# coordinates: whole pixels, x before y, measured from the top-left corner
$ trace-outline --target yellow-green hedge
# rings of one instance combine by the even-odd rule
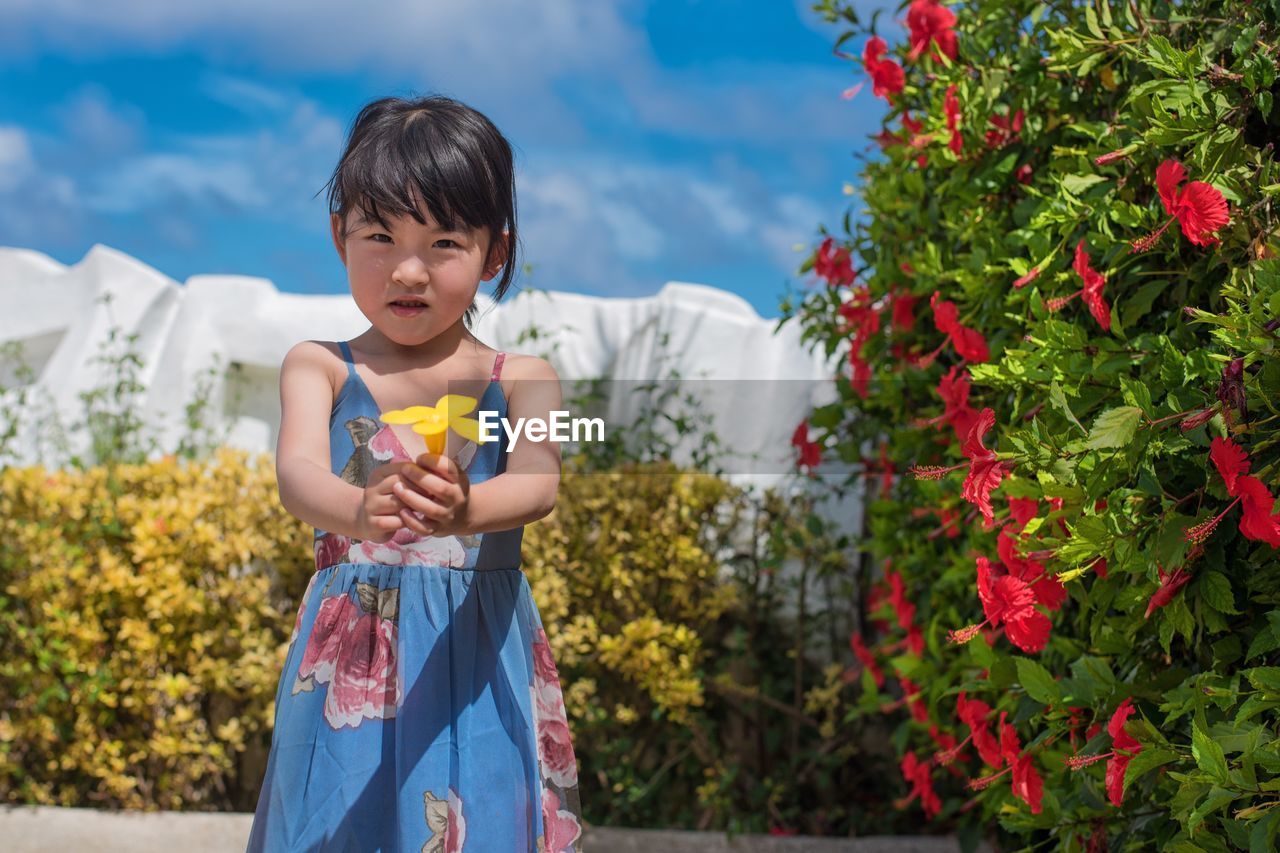
[[[313,568],[311,530],[279,506],[272,458],[223,448],[205,463],[162,459],[142,464],[59,471],[38,467],[0,469],[0,801],[141,809],[252,810],[269,742],[275,690],[302,591]],[[703,639],[734,602],[733,585],[718,579],[716,509],[738,494],[716,478],[651,467],[578,475],[566,470],[556,511],[526,531],[524,563],[562,675],[577,754],[585,772],[603,773],[589,759],[620,730],[638,725],[679,727],[703,701],[702,664],[708,655]]]

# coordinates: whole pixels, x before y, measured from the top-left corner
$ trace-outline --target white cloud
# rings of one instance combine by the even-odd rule
[[[0,191],[9,191],[15,188],[35,170],[28,135],[22,128],[14,126],[0,126]]]
[[[96,177],[92,190],[84,199],[87,206],[99,212],[111,214],[127,213],[162,204],[171,195],[198,199],[216,197],[244,208],[264,206],[269,198],[246,163],[230,161],[218,162],[179,153],[154,153],[131,159],[120,168]]]
[[[815,235],[818,223],[823,219],[824,211],[812,200],[799,195],[787,194],[776,200],[776,218],[761,225],[761,237],[770,257],[780,270],[792,275],[803,259],[803,250],[797,252],[796,245],[802,245],[807,250]]]
[[[145,135],[146,118],[142,110],[135,105],[117,102],[106,88],[96,83],[87,83],[80,87],[61,103],[54,106],[51,111],[59,121],[72,148],[77,149],[71,153],[75,161],[83,162],[87,155],[97,158],[117,156],[137,147]]]
[[[229,51],[262,67],[261,79],[278,80],[289,72],[358,73],[374,87],[421,80],[422,91],[451,93],[487,113],[517,146],[517,168],[527,165],[521,145],[554,153],[520,175],[522,243],[536,267],[535,284],[551,287],[573,282],[609,293],[650,292],[661,281],[643,281],[631,268],[665,266],[664,278],[681,278],[684,270],[752,262],[790,272],[798,261],[791,245],[809,240],[822,214],[820,205],[799,195],[782,193],[732,153],[745,148],[770,150],[789,171],[796,147],[854,140],[869,116],[838,96],[850,79],[847,61],[818,56],[807,66],[735,62],[672,70],[661,67],[634,13],[645,0],[600,2],[489,0],[483,5],[423,0],[390,0],[368,12],[331,0],[162,4],[146,0],[91,5],[73,0],[0,0],[0,47],[78,55],[201,52],[220,61]],[[334,117],[292,89],[213,70],[199,81],[204,95],[260,118],[263,126],[246,132],[166,137],[163,150],[130,154],[145,132],[144,117],[89,86],[61,111],[66,127],[78,127],[118,156],[93,166],[85,205],[103,215],[138,212],[164,220],[170,210],[192,212],[213,200],[278,218],[317,216],[313,196],[328,178],[340,152],[348,116]],[[635,154],[580,153],[592,140],[574,103],[584,103],[615,128],[713,145],[709,160],[660,165]],[[75,185],[50,178],[46,188],[73,202]],[[569,84],[584,90],[566,101],[561,92]],[[175,224],[173,240],[195,239]],[[820,171],[820,156],[799,163]],[[797,12],[807,22],[816,17],[807,7]],[[42,166],[54,162],[37,146]]]
[[[467,87],[491,94],[542,89],[545,82],[569,71],[597,69],[634,50],[639,37],[622,16],[637,0],[583,3],[572,0],[487,0],[482,4],[429,0],[390,0],[364,9],[343,0],[223,0],[219,2],[158,3],[153,0],[118,0],[112,3],[86,3],[75,0],[12,0],[0,6],[0,44],[20,56],[46,47],[95,58],[123,50],[154,52],[198,48],[234,49],[238,56],[255,55],[273,70],[348,72],[367,69],[429,81],[432,86]]]
[[[70,178],[62,174],[42,172],[34,156],[30,135],[22,127],[0,126],[0,245],[14,245],[65,240],[74,235],[81,224],[83,215],[76,198],[76,186]]]
[[[257,82],[214,71],[207,71],[200,79],[199,88],[205,95],[214,100],[245,112],[252,112],[254,108],[273,113],[286,111],[291,102],[291,95]]]
[[[669,279],[692,279],[694,266],[700,269],[755,263],[786,276],[793,273],[801,258],[792,246],[810,242],[823,213],[819,203],[800,194],[770,192],[759,180],[739,181],[740,167],[726,163],[728,174],[710,175],[703,165],[616,162],[611,159],[578,152],[563,160],[554,155],[535,156],[530,172],[518,174],[523,248],[546,282],[540,285],[554,288],[572,283],[600,293],[617,293],[618,280],[625,279],[640,292],[649,292]],[[641,283],[625,271],[638,263],[658,270],[653,280]]]

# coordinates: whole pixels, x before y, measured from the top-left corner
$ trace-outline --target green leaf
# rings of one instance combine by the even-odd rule
[[[1231,614],[1237,614],[1241,612],[1235,606],[1230,582],[1223,573],[1211,570],[1203,573],[1198,580],[1199,593],[1209,605],[1222,613]]]
[[[1234,791],[1214,786],[1206,798],[1195,810],[1190,816],[1187,822],[1188,831],[1193,831],[1210,814],[1236,799],[1237,795]]]
[[[1077,196],[1096,184],[1110,180],[1106,176],[1095,174],[1076,175],[1073,174],[1064,176],[1061,182],[1062,186],[1067,192]]]
[[[1280,646],[1280,642],[1277,638],[1277,633],[1271,625],[1267,625],[1258,631],[1251,642],[1245,660],[1249,661],[1258,656],[1274,650]]]
[[[1267,693],[1280,694],[1280,667],[1263,666],[1245,669],[1242,671],[1251,684],[1257,689]]]
[[[1061,693],[1059,685],[1050,672],[1042,665],[1030,658],[1018,657],[1016,661],[1019,681],[1032,698],[1048,706],[1053,706],[1059,704],[1061,697]]]
[[[1133,406],[1125,406],[1107,410],[1097,417],[1085,447],[1092,449],[1117,448],[1126,446],[1133,438],[1142,413],[1140,408]]]
[[[1223,750],[1209,735],[1204,729],[1201,715],[1197,714],[1193,723],[1192,734],[1192,754],[1199,768],[1216,780],[1224,784],[1229,782],[1227,766]]]
[[[1126,769],[1125,776],[1125,789],[1128,790],[1130,786],[1146,773],[1156,768],[1177,760],[1180,756],[1172,750],[1144,745],[1143,749],[1131,759]]]
[[[1056,408],[1072,423],[1076,425],[1083,432],[1087,432],[1072,411],[1058,382],[1055,380],[1050,382],[1050,402]]]

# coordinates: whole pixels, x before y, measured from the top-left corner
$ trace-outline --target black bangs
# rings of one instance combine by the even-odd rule
[[[507,230],[508,256],[493,295],[499,301],[510,285],[516,265],[516,203],[512,147],[486,116],[454,99],[439,95],[412,99],[387,97],[366,104],[353,122],[343,154],[327,185],[329,210],[339,215],[349,234],[361,218],[390,230],[390,220],[407,216],[425,225],[422,207],[442,229],[464,231],[489,228],[491,253]],[[467,310],[466,324],[470,327],[475,305]]]

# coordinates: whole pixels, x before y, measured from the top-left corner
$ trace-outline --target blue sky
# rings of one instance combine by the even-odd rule
[[[171,4],[150,0],[60,4],[0,0],[0,243],[37,249],[65,263],[76,263],[95,242],[127,252],[179,281],[203,272],[263,276],[286,292],[346,293],[346,276],[329,239],[323,186],[337,161],[349,122],[364,103],[381,95],[450,94],[487,113],[515,146],[522,252],[534,271],[517,282],[553,290],[631,297],[655,293],[669,279],[704,283],[738,293],[765,316],[774,316],[788,282],[798,287],[796,244],[813,245],[819,223],[835,230],[849,200],[841,188],[852,179],[885,107],[866,88],[849,101],[839,95],[863,75],[830,51],[839,29],[822,21],[806,0],[564,0],[460,2],[388,0],[367,9],[330,0],[230,0]]]

